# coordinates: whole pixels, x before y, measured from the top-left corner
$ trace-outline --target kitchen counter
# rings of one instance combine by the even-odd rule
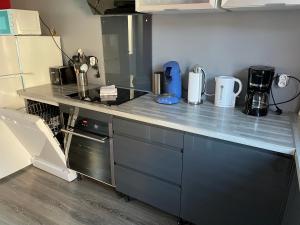
[[[295,114],[284,114],[279,116],[271,113],[268,116],[259,118],[243,114],[240,109],[233,109],[219,108],[210,103],[195,106],[187,104],[184,102],[174,105],[161,105],[154,102],[151,94],[146,95],[123,104],[119,106],[109,106],[76,100],[66,97],[66,95],[77,92],[77,87],[74,85],[60,86],[44,85],[19,91],[20,96],[24,98],[44,102],[50,104],[57,105],[60,103],[76,106],[124,118],[156,125],[191,133],[205,136],[264,149],[287,154],[294,155],[296,147],[294,141],[293,125],[299,120],[295,119]],[[300,147],[300,140],[297,142]],[[88,88],[93,88],[96,86],[91,86]],[[297,127],[300,132],[299,124]],[[297,135],[295,140],[299,139]]]

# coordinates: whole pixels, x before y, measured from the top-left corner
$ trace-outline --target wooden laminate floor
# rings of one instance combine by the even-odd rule
[[[127,202],[113,190],[107,187],[86,179],[69,183],[47,173],[33,167],[29,167],[21,171],[4,179],[0,180],[0,225],[97,225],[176,225],[176,218],[135,200]]]

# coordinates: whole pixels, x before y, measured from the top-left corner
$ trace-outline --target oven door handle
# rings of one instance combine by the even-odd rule
[[[91,137],[78,133],[75,132],[71,130],[61,129],[62,132],[65,133],[80,137],[90,140],[100,143],[105,144],[107,139],[109,138],[107,137],[105,137],[101,139],[99,139]]]

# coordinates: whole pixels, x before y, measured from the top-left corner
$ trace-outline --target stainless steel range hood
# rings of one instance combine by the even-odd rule
[[[87,2],[90,7],[93,14],[102,15],[125,15],[138,13],[135,10],[135,0],[87,0]]]

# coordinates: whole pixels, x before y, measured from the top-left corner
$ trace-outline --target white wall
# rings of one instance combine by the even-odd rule
[[[271,65],[276,67],[277,72],[284,72],[293,74],[300,78],[300,11],[274,11],[270,12],[248,12],[197,14],[154,15],[153,20],[153,64],[154,70],[160,70],[163,63],[169,60],[177,60],[180,64],[182,71],[185,72],[190,67],[195,64],[199,64],[205,68],[209,74],[210,80],[209,91],[214,92],[212,86],[213,82],[212,77],[219,75],[233,75],[241,78],[246,85],[247,77],[247,68],[252,65],[258,64]],[[276,99],[281,100],[286,99],[292,96],[296,93],[298,85],[290,84],[288,88],[284,90],[275,90]],[[285,110],[297,111],[299,107],[300,98],[295,101],[282,106]],[[244,97],[241,97],[239,102],[244,102]]]
[[[61,37],[62,46],[66,53],[70,56],[74,55],[79,47],[85,51],[86,55],[94,55],[99,58],[101,76],[100,80],[94,77],[95,72],[89,74],[89,81],[92,83],[97,83],[101,84],[105,82],[102,48],[101,29],[100,16],[93,15],[85,0],[12,0],[12,4],[13,8],[38,10],[42,18],[51,28],[54,27],[57,32]],[[43,26],[43,35],[49,35],[49,34]]]

